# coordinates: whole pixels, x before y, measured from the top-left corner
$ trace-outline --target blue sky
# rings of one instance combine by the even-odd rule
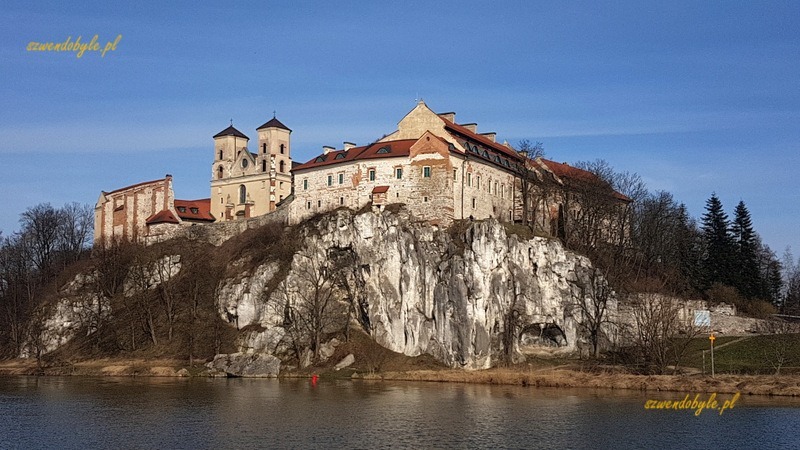
[[[456,111],[458,122],[478,122],[479,131],[497,131],[498,139],[516,143],[523,138],[543,142],[549,158],[562,161],[605,159],[616,169],[640,173],[651,190],[668,190],[698,218],[710,193],[717,192],[729,214],[740,199],[749,206],[756,229],[779,256],[788,244],[800,254],[800,126],[800,2],[620,2],[270,2],[237,2],[233,5],[196,6],[197,2],[109,4],[112,3],[9,2],[2,7],[0,35],[0,159],[5,170],[0,185],[8,194],[0,228],[5,235],[17,229],[19,214],[34,203],[95,202],[100,192],[172,173],[178,198],[208,198],[214,135],[233,120],[236,127],[254,139],[255,128],[276,114],[292,130],[293,158],[305,162],[327,145],[341,146],[342,140],[363,144],[390,132],[421,96],[434,111]],[[117,49],[104,55],[26,51],[29,42],[63,42],[68,36],[86,42],[97,33],[101,46],[122,34]]]

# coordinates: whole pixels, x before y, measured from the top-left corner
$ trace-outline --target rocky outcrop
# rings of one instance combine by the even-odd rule
[[[224,318],[238,320],[238,326],[258,325],[263,332],[276,337],[276,329],[286,326],[287,308],[307,300],[308,291],[333,286],[336,299],[379,344],[391,350],[411,356],[427,353],[451,366],[472,369],[488,368],[506,356],[514,358],[531,349],[577,350],[579,338],[575,305],[593,296],[592,266],[587,258],[566,251],[558,241],[538,237],[528,240],[507,233],[504,225],[492,219],[467,224],[462,232],[443,230],[425,223],[414,222],[407,214],[365,212],[361,214],[340,210],[304,226],[302,242],[285,279],[276,289],[267,291],[278,271],[274,263],[265,264],[234,279],[224,281],[217,290]]]
[[[260,353],[247,354],[243,353],[235,353],[233,354],[222,354],[218,355],[210,362],[206,364],[211,376],[243,377],[252,378],[268,378],[277,377],[280,372],[280,360],[276,357],[270,354]]]
[[[544,238],[523,239],[507,232],[505,225],[494,220],[456,222],[449,230],[415,220],[407,211],[355,212],[342,209],[304,223],[290,233],[292,250],[281,253],[291,260],[266,257],[249,270],[247,257],[227,262],[235,276],[221,280],[214,290],[221,318],[240,331],[236,343],[239,353],[219,356],[212,369],[233,376],[266,376],[278,373],[277,361],[267,355],[292,356],[301,367],[333,357],[337,345],[328,334],[348,326],[361,328],[383,347],[412,357],[428,353],[449,366],[470,369],[487,368],[506,358],[516,362],[526,354],[575,352],[586,338],[579,328],[584,319],[578,305],[591,301],[600,282],[588,258],[566,251],[558,241]],[[44,323],[42,353],[55,349],[82,330],[90,334],[111,307],[109,301],[97,293],[90,275],[79,275],[61,291]],[[136,293],[152,293],[158,285],[175,280],[192,261],[177,254],[156,255],[149,263],[129,268],[121,301],[134,301]],[[327,304],[317,321],[309,320],[318,308],[317,301]],[[613,297],[609,306],[612,315],[617,307]]]

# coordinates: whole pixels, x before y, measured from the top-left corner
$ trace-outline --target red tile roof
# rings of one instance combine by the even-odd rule
[[[159,212],[152,215],[146,219],[146,225],[152,225],[162,223],[169,223],[178,224],[179,221],[170,210],[163,210]]]
[[[372,191],[373,194],[378,194],[385,193],[389,190],[389,186],[376,186]]]
[[[206,199],[194,200],[181,200],[175,199],[174,204],[179,217],[183,220],[212,222],[216,220],[210,211],[210,198]]]
[[[463,126],[454,123],[440,115],[440,119],[444,121],[446,130],[459,134],[465,137],[478,142],[487,147],[495,150],[515,160],[520,160],[521,158],[517,152],[506,146],[493,141],[485,136],[478,134]]]
[[[611,190],[611,186],[604,180],[599,177],[595,174],[586,170],[571,166],[565,163],[560,163],[542,158],[541,159],[542,163],[548,168],[557,176],[568,180],[572,180],[606,186]],[[618,199],[626,202],[630,202],[633,200],[617,191],[613,191],[613,196]]]
[[[350,162],[357,160],[363,160],[394,157],[409,156],[411,147],[418,139],[409,139],[407,140],[401,140],[385,142],[379,142],[365,146],[351,148],[348,150],[339,150],[320,155],[309,161],[292,168],[294,172],[318,167]]]

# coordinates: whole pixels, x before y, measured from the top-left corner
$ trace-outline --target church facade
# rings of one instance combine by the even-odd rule
[[[210,198],[212,215],[220,221],[229,221],[249,218],[269,213],[275,210],[278,204],[288,198],[292,190],[290,129],[274,117],[257,129],[258,141],[256,152],[251,152],[248,147],[249,138],[231,125],[214,136],[214,159],[212,165],[211,192]]]

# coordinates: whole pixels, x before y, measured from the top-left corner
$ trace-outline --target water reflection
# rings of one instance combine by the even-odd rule
[[[306,380],[71,378],[0,377],[0,448],[56,447],[61,448],[261,448],[265,447],[316,448],[535,448],[614,448],[727,447],[791,448],[800,445],[800,399],[742,397],[736,408],[720,416],[711,411],[696,417],[689,411],[645,411],[643,407],[646,398],[679,399],[682,393],[645,394],[629,391],[565,390],[458,384],[321,381],[314,387]]]

